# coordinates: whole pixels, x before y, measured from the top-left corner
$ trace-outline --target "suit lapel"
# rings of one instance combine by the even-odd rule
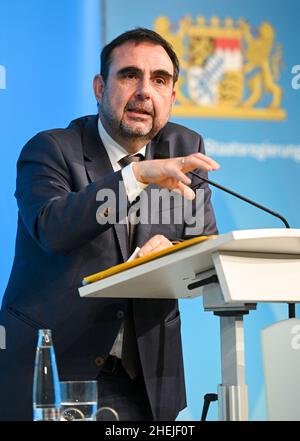
[[[85,164],[85,166],[90,182],[94,182],[113,172],[114,171],[109,158],[108,154],[99,135],[97,123],[99,118],[96,116],[88,120],[83,132],[83,149]],[[113,225],[124,261],[128,260],[129,254],[129,245],[127,227],[126,223],[122,224],[118,223]]]
[[[151,159],[168,158],[173,156],[173,146],[170,146],[170,145],[169,141],[163,141],[159,139],[155,140],[153,140],[147,145],[146,152],[146,159]]]
[[[113,173],[113,169],[109,159],[108,155],[100,137],[98,131],[97,123],[98,119],[97,117],[93,117],[92,119],[88,120],[83,132],[83,150],[86,170],[89,178],[91,182],[93,182],[104,176],[108,174]]]

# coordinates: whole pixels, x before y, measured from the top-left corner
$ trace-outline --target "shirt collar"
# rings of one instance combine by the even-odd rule
[[[98,129],[99,135],[101,139],[108,154],[111,163],[113,167],[114,167],[118,166],[118,161],[123,158],[123,157],[128,155],[128,152],[110,136],[104,128],[100,119],[99,117],[98,119]],[[146,145],[145,145],[137,152],[135,153],[138,153],[142,154],[145,158],[146,150]]]

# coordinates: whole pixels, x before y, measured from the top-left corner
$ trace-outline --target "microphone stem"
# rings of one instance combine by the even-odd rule
[[[246,197],[239,194],[214,182],[209,179],[205,178],[199,174],[192,171],[189,172],[189,173],[202,180],[213,186],[218,188],[225,192],[226,192],[250,204],[274,216],[278,218],[284,223],[286,228],[290,228],[290,226],[285,218],[279,214],[271,210],[266,207],[259,204],[251,200]],[[199,185],[192,187],[193,188],[199,187],[197,186]]]

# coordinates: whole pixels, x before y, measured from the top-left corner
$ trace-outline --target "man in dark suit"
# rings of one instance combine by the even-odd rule
[[[154,32],[146,29],[135,29],[119,36],[103,49],[101,57],[101,74],[94,78],[94,88],[100,115],[83,117],[71,122],[68,128],[46,131],[38,134],[25,145],[18,161],[16,197],[19,210],[15,257],[0,316],[0,324],[6,328],[6,349],[0,352],[0,419],[32,420],[32,384],[34,360],[38,328],[52,329],[60,380],[99,379],[99,402],[117,409],[121,420],[173,420],[186,405],[178,305],[175,300],[127,299],[82,299],[77,292],[83,277],[126,261],[136,246],[141,247],[140,256],[172,246],[172,241],[188,238],[185,222],[136,224],[133,236],[128,215],[128,203],[133,205],[139,195],[161,187],[173,190],[191,200],[195,196],[190,186],[196,184],[186,175],[190,170],[199,169],[205,174],[219,165],[204,155],[203,141],[199,135],[179,125],[168,123],[172,105],[175,99],[174,84],[177,80],[179,67],[177,57],[167,42]],[[204,227],[195,234],[215,234],[216,226],[207,185],[202,183],[204,194]],[[98,195],[104,189],[115,195],[116,205],[108,206]],[[142,161],[122,164],[122,158],[138,153]]]

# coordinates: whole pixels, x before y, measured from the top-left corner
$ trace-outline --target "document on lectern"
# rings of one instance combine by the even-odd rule
[[[161,257],[175,252],[188,247],[213,238],[218,237],[215,235],[208,236],[200,236],[184,241],[160,251],[151,253],[145,256],[141,257],[136,257],[135,259],[119,264],[108,269],[85,277],[82,281],[82,285],[86,285],[103,279],[116,274],[151,261]]]

